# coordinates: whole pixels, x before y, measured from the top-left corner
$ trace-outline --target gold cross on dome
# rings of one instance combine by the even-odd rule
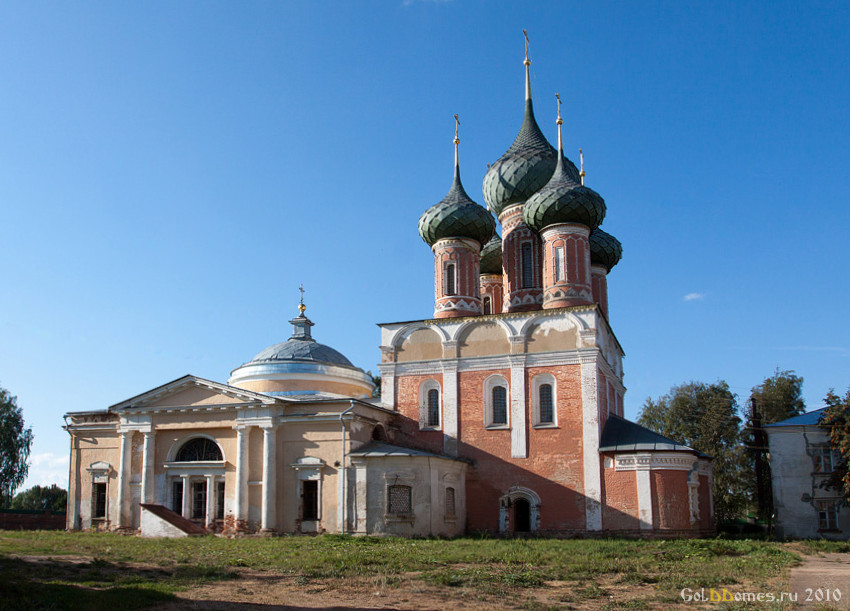
[[[300,296],[300,302],[298,308],[301,315],[303,315],[303,314],[306,309],[303,298],[304,294],[303,283],[299,286]]]

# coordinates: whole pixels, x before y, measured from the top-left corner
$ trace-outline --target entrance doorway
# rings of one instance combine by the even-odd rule
[[[527,499],[519,498],[514,501],[514,514],[513,516],[514,532],[530,532],[531,528],[530,527],[530,504]]]

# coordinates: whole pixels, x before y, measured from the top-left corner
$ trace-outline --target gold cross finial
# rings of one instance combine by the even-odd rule
[[[580,173],[579,173],[581,180],[581,184],[583,187],[585,180],[584,161],[583,156],[583,152],[581,148],[579,149],[580,155]]]
[[[528,53],[529,39],[527,35],[527,30],[523,28],[523,33],[525,40],[525,58],[524,63],[527,67],[531,63],[529,59]]]
[[[557,101],[558,116],[556,122],[558,125],[562,125],[563,121],[561,115],[561,106],[562,102],[559,93],[555,94]]]
[[[299,286],[300,296],[300,302],[298,308],[301,315],[303,315],[306,309],[303,298],[304,294],[303,283]]]
[[[459,140],[458,133],[460,123],[459,120],[458,114],[454,114],[454,117],[456,124],[454,143],[455,145],[459,144]]]

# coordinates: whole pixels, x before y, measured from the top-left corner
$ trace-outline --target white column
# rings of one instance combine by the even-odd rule
[[[234,498],[234,512],[237,522],[248,519],[245,513],[245,508],[248,492],[248,450],[249,428],[244,426],[237,426],[236,483]]]
[[[275,463],[276,429],[272,427],[263,427],[264,435],[263,462],[262,502],[261,521],[261,529],[264,531],[271,531],[276,528],[275,515],[275,502],[276,482]]]
[[[191,487],[189,477],[188,475],[181,476],[183,485],[182,514],[184,518],[191,519]]]
[[[131,457],[132,445],[131,440],[133,431],[120,431],[120,451],[117,484],[118,488],[117,501],[117,514],[116,521],[119,528],[126,525],[124,516],[126,512],[127,492],[126,490],[129,479],[127,471],[131,468]]]
[[[586,530],[601,530],[602,526],[601,497],[601,466],[599,452],[599,424],[597,370],[595,355],[591,357],[583,357],[581,365],[582,421],[582,437],[585,507],[586,511]]]
[[[215,520],[216,491],[215,490],[215,480],[213,475],[205,475],[206,483],[206,488],[207,492],[206,497],[205,526],[209,527],[213,525]]]
[[[641,454],[636,456],[636,482],[638,501],[638,508],[639,526],[641,530],[653,530],[653,518],[651,484],[651,456],[648,454]]]
[[[143,462],[141,478],[141,493],[140,497],[142,503],[151,503],[155,502],[153,491],[154,486],[153,482],[154,460],[154,431],[142,433],[144,437],[143,448]]]
[[[455,359],[448,361],[444,360],[442,365],[443,375],[442,393],[443,443],[443,451],[450,456],[456,456],[458,452],[458,438],[459,434],[458,425],[458,363]]]
[[[511,452],[513,458],[528,458],[527,443],[526,392],[525,373],[525,355],[510,355],[510,362],[511,367],[510,394],[511,423]]]

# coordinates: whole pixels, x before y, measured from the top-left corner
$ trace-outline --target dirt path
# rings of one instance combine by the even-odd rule
[[[791,570],[790,581],[790,591],[797,595],[796,608],[812,607],[820,609],[850,609],[850,554],[844,553],[825,553],[818,555],[805,557],[804,562]]]

